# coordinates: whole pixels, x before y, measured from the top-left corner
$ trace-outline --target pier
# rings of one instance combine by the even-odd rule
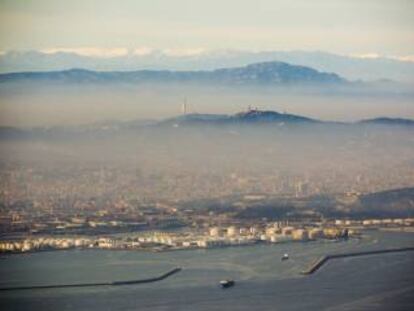
[[[107,282],[95,283],[89,283],[67,284],[44,285],[36,286],[30,286],[12,287],[8,287],[0,288],[0,291],[24,290],[47,289],[69,288],[84,287],[110,286],[134,285],[135,284],[150,283],[160,281],[165,279],[181,271],[182,269],[181,267],[177,267],[165,273],[160,276],[151,278],[134,280],[118,281]]]
[[[340,254],[336,254],[326,255],[321,257],[317,260],[306,270],[302,271],[302,274],[307,275],[308,275],[312,274],[318,270],[328,261],[334,259],[344,258],[351,257],[359,257],[361,256],[372,255],[390,253],[396,253],[401,252],[414,251],[414,247],[407,247],[403,248],[387,249],[369,251],[353,252]]]

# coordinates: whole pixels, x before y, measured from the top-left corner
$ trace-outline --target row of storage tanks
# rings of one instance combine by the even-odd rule
[[[312,228],[308,229],[300,228],[296,228],[291,226],[287,226],[279,228],[274,226],[263,229],[259,229],[255,227],[245,228],[239,228],[235,226],[230,226],[226,228],[218,227],[214,227],[210,228],[209,233],[211,237],[219,237],[226,236],[230,238],[235,237],[241,235],[253,235],[258,237],[262,240],[288,239],[297,240],[313,240],[323,238],[334,238],[339,236],[344,233],[342,229],[334,228]]]

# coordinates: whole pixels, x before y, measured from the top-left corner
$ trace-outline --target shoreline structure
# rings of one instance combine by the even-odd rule
[[[67,284],[46,285],[34,286],[10,287],[0,288],[0,291],[24,290],[43,289],[67,288],[82,287],[110,286],[117,286],[138,284],[155,282],[163,280],[181,271],[182,269],[181,267],[177,267],[165,273],[160,276],[151,278],[137,280],[117,281],[97,283],[89,283]]]
[[[368,251],[355,252],[339,254],[326,255],[321,257],[312,264],[311,265],[308,269],[301,272],[302,274],[306,275],[310,275],[314,273],[318,270],[326,263],[330,260],[351,257],[357,257],[371,255],[390,253],[396,253],[401,252],[414,251],[414,247],[405,247],[401,248],[387,249]]]

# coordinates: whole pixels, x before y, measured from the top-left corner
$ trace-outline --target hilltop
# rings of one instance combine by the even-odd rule
[[[114,120],[81,125],[27,128],[26,129],[8,126],[0,127],[0,139],[5,140],[22,139],[31,139],[44,138],[49,139],[82,138],[91,138],[106,137],[116,133],[118,135],[125,133],[136,133],[142,131],[155,131],[159,129],[170,131],[170,128],[187,127],[199,128],[201,129],[209,127],[214,128],[236,128],[243,125],[246,129],[262,125],[266,126],[270,129],[289,129],[300,128],[306,125],[306,131],[310,132],[322,130],[348,130],[357,129],[365,131],[365,129],[379,127],[386,129],[401,128],[409,131],[414,129],[414,120],[408,119],[383,117],[379,118],[367,119],[355,122],[337,122],[333,121],[316,119],[294,114],[284,113],[268,110],[260,110],[256,108],[249,108],[248,110],[232,114],[203,114],[195,113],[185,114],[170,118],[159,120],[142,120],[120,121]]]

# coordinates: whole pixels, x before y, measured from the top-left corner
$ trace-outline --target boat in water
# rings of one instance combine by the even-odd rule
[[[286,252],[282,257],[281,259],[282,261],[290,259],[289,258],[289,256]]]
[[[235,281],[233,280],[225,279],[227,280],[221,280],[220,282],[220,286],[223,288],[227,288],[231,287],[235,285]]]

